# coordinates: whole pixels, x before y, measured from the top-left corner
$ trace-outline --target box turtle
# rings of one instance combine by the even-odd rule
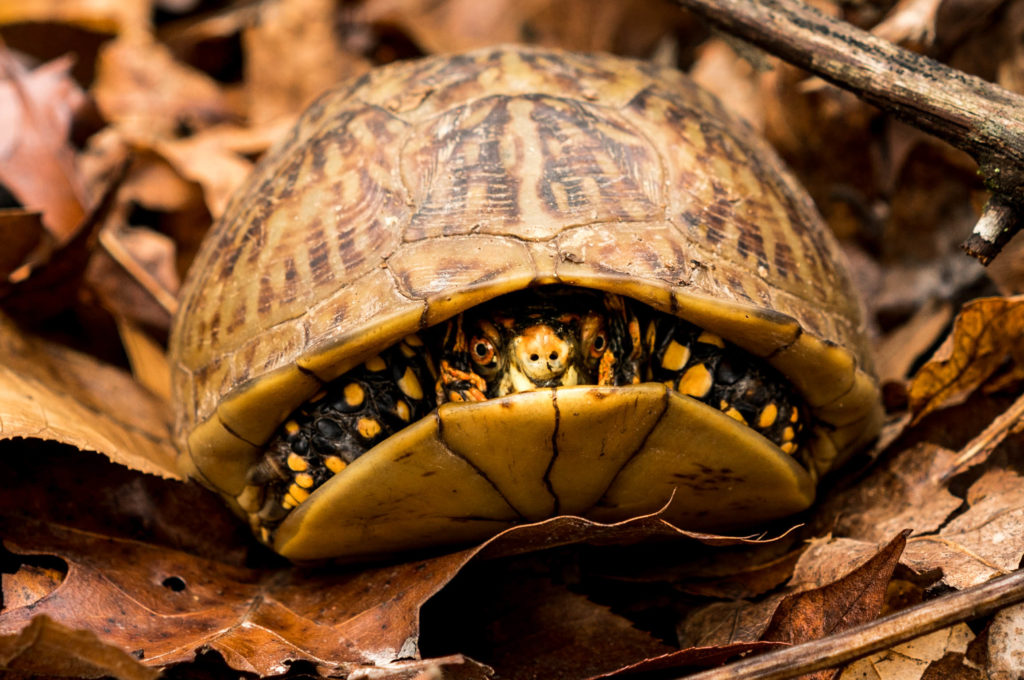
[[[383,66],[320,97],[266,157],[210,232],[187,277],[170,341],[180,464],[188,474],[223,495],[263,541],[292,560],[359,559],[484,538],[513,525],[568,513],[610,523],[664,508],[664,519],[689,530],[729,530],[794,513],[812,504],[818,477],[876,434],[882,417],[860,314],[835,243],[809,199],[766,144],[708,93],[674,70],[614,56],[510,46]]]

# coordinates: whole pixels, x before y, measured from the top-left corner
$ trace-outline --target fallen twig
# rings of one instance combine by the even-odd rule
[[[994,196],[973,233],[963,244],[965,250],[987,265],[1007,240],[1022,226],[1018,217],[1024,210],[1024,97],[900,47],[842,21],[829,18],[799,0],[675,0],[679,5],[699,14],[722,29],[861,97],[874,105],[970,154],[979,163],[979,171]]]
[[[1024,600],[1024,570],[1019,570],[973,587],[946,595],[897,612],[838,634],[764,654],[718,668],[687,676],[685,680],[782,680],[840,665],[960,622],[983,616]]]

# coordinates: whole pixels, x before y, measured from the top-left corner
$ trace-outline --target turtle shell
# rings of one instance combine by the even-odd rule
[[[607,55],[507,46],[384,66],[321,96],[263,161],[210,232],[187,277],[170,342],[176,410],[175,430],[182,469],[234,502],[245,491],[246,473],[282,421],[324,385],[402,338],[494,297],[533,286],[560,284],[618,293],[701,326],[773,365],[792,382],[814,417],[801,465],[712,408],[653,384],[614,388],[578,387],[527,392],[475,404],[447,404],[372,450],[311,495],[278,530],[273,547],[296,559],[366,555],[481,537],[513,523],[568,512],[610,521],[660,508],[675,494],[667,517],[688,528],[718,528],[797,511],[812,503],[816,478],[876,434],[882,418],[861,316],[836,244],[811,202],[765,142],[710,95],[675,70]],[[599,473],[593,456],[614,459]]]

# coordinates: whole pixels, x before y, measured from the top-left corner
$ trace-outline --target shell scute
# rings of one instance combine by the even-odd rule
[[[516,96],[496,95],[480,98],[440,114],[423,125],[404,148],[401,161],[403,176],[417,208],[405,237],[409,241],[462,233],[513,234],[520,239],[547,240],[571,225],[610,221],[631,221],[657,218],[663,214],[662,176],[657,154],[616,111],[554,96],[533,94]]]

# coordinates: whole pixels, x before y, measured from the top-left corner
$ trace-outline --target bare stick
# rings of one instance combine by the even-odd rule
[[[798,0],[675,0],[680,5],[706,18],[727,32],[748,41],[864,99],[908,123],[937,136],[971,155],[978,162],[981,175],[1003,209],[999,240],[976,233],[963,244],[966,251],[987,263],[1022,224],[1008,213],[1020,214],[1024,205],[1024,97],[900,47],[841,21],[831,19]]]
[[[1024,600],[1024,570],[1018,570],[985,583],[908,608],[836,635],[774,651],[718,668],[687,676],[685,680],[781,680],[836,666],[963,621],[979,617]]]

